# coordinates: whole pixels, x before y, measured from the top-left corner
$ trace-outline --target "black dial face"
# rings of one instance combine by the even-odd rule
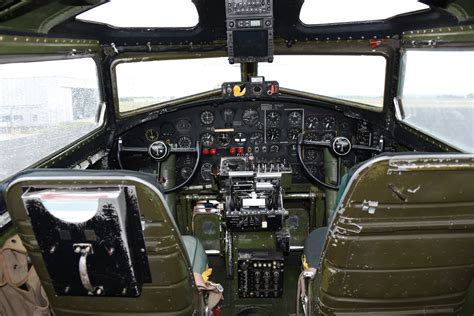
[[[288,114],[288,121],[290,125],[297,126],[301,126],[302,122],[302,113],[299,111],[293,111]]]
[[[185,119],[182,119],[178,121],[176,125],[176,129],[181,132],[187,132],[191,130],[191,124],[189,120]]]
[[[218,144],[221,146],[225,146],[229,145],[231,141],[231,137],[230,134],[226,133],[221,133],[217,135]]]
[[[301,133],[301,129],[299,128],[292,128],[288,130],[288,140],[292,141],[293,142],[297,141],[299,133],[300,135]]]
[[[260,132],[254,132],[256,133],[252,133],[250,137],[250,142],[254,145],[260,145],[263,141],[263,134]]]
[[[247,138],[245,134],[240,132],[235,134],[234,139],[235,143],[240,144],[238,145],[243,145],[247,140]]]
[[[310,133],[305,133],[304,138],[305,140],[310,141],[317,141],[318,139],[318,138],[317,134],[313,132],[308,132]]]
[[[147,129],[145,133],[145,136],[148,141],[153,142],[157,140],[159,136],[158,132],[156,130],[152,129]]]
[[[214,114],[210,111],[203,111],[200,116],[201,123],[204,125],[209,125],[213,123],[214,121]]]
[[[335,117],[331,116],[325,116],[322,121],[322,125],[323,129],[327,131],[331,131],[335,129],[336,125],[336,122]]]
[[[164,123],[160,128],[161,134],[164,136],[170,136],[174,134],[175,132],[175,128],[173,124],[169,123]]]
[[[278,142],[280,139],[280,130],[276,128],[271,128],[267,130],[267,136],[266,134],[267,140],[267,141],[272,142]]]
[[[269,147],[269,151],[272,153],[278,153],[280,150],[280,146],[278,145],[272,145]]]
[[[311,130],[315,130],[318,128],[319,124],[319,118],[315,115],[310,115],[306,117],[305,121],[305,125],[306,129]]]
[[[182,168],[181,167],[180,174],[183,179],[187,179],[191,176],[192,172],[192,168],[188,166],[186,166]]]
[[[249,126],[253,126],[258,122],[259,118],[260,117],[258,112],[256,110],[252,109],[245,109],[242,115],[242,120],[244,123],[245,124]]]
[[[320,159],[320,152],[315,149],[306,149],[305,152],[305,160],[310,161],[315,161]]]
[[[272,126],[277,126],[280,122],[281,118],[281,114],[279,112],[275,111],[268,111],[266,115],[267,125]]]
[[[212,170],[212,164],[210,163],[206,163],[202,164],[200,172],[201,172],[201,176],[202,180],[206,181],[210,181],[211,180]]]
[[[178,139],[177,144],[179,148],[190,148],[192,144],[191,138],[187,136],[183,136],[179,138]]]
[[[214,136],[210,133],[206,133],[202,134],[200,139],[203,146],[204,146],[208,147],[213,145],[214,141]]]
[[[325,142],[329,142],[334,138],[334,134],[330,133],[326,133],[322,136],[321,140]]]

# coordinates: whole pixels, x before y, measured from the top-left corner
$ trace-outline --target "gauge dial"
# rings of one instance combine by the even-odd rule
[[[349,122],[349,121],[344,120],[340,122],[339,123],[339,129],[344,132],[350,132],[351,126]]]
[[[318,138],[317,134],[313,132],[308,132],[310,133],[305,133],[304,138],[305,140],[310,141],[317,141],[318,139]]]
[[[280,149],[280,146],[278,145],[272,145],[269,147],[269,151],[272,153],[278,153]]]
[[[235,134],[234,139],[235,143],[240,144],[238,145],[243,145],[247,140],[247,138],[245,134],[240,132]]]
[[[300,135],[301,133],[301,129],[299,128],[292,128],[288,130],[288,139],[293,142],[297,141],[299,133]]]
[[[242,120],[246,125],[250,126],[254,126],[258,121],[260,117],[258,112],[254,109],[247,109],[243,112],[242,116]]]
[[[202,180],[206,181],[210,181],[211,180],[212,172],[212,164],[210,163],[204,163],[203,165],[202,163],[201,169],[200,171]]]
[[[177,144],[179,148],[190,148],[192,144],[191,138],[187,136],[183,136],[178,139]]]
[[[176,129],[181,132],[186,132],[191,130],[191,122],[189,120],[185,119],[180,119],[176,124]]]
[[[335,136],[331,133],[325,133],[322,137],[322,141],[326,142],[330,142],[334,137]]]
[[[310,115],[306,117],[305,121],[305,125],[306,129],[311,130],[315,130],[318,128],[319,124],[319,118],[315,115]]]
[[[160,131],[163,136],[170,136],[174,134],[175,133],[175,129],[174,125],[168,122],[165,123],[160,126]]]
[[[185,167],[184,167],[180,170],[180,174],[183,179],[187,179],[191,176],[192,172],[192,168],[188,166]]]
[[[209,125],[213,123],[214,121],[214,114],[210,111],[203,111],[200,116],[201,123],[204,125]]]
[[[298,111],[293,111],[288,114],[288,121],[290,125],[296,126],[300,126],[302,122],[302,112]]]
[[[305,160],[310,161],[315,161],[320,159],[320,154],[317,150],[313,149],[308,149],[304,151],[305,155]]]
[[[267,125],[270,126],[276,126],[280,123],[281,117],[281,116],[280,112],[274,111],[269,111],[271,112],[267,112]]]
[[[217,137],[218,144],[221,146],[225,146],[229,145],[231,141],[231,137],[230,134],[226,133],[219,133]]]
[[[260,132],[255,132],[251,134],[250,138],[250,142],[254,145],[260,145],[263,141],[263,134]]]
[[[267,136],[266,134],[267,140],[267,141],[272,142],[278,142],[280,139],[280,130],[276,128],[271,128],[267,130]]]
[[[213,145],[214,141],[214,136],[210,133],[203,133],[200,138],[202,145],[208,147]]]
[[[336,122],[335,117],[331,116],[327,116],[323,118],[322,123],[323,129],[327,131],[331,131],[335,129],[336,125]]]
[[[153,129],[149,129],[145,131],[145,136],[148,141],[153,142],[157,140],[158,140],[159,135],[157,131]]]

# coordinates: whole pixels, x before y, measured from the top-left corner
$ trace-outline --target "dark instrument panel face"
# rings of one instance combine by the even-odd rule
[[[347,137],[352,144],[376,146],[382,133],[380,129],[374,127],[368,122],[346,117],[341,113],[333,110],[294,103],[268,102],[254,101],[252,102],[229,102],[225,104],[183,108],[162,115],[156,119],[133,128],[124,135],[123,142],[125,146],[148,146],[156,140],[162,140],[170,144],[175,144],[179,147],[187,148],[195,145],[196,141],[200,141],[202,148],[202,160],[197,173],[193,180],[192,184],[206,184],[210,182],[212,169],[218,166],[220,157],[253,155],[259,162],[289,162],[293,170],[293,182],[304,183],[308,182],[299,165],[297,158],[297,143],[298,135],[304,132],[307,140],[330,140],[337,136]],[[323,176],[323,150],[316,148],[305,148],[304,159],[311,171],[318,176]],[[177,182],[183,181],[190,173],[194,163],[195,155],[177,155]],[[371,157],[368,153],[354,151],[342,159],[347,168]]]

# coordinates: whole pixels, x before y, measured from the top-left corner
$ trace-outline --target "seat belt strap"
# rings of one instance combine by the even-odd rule
[[[308,298],[306,292],[307,292],[306,287],[306,280],[308,279],[312,280],[314,277],[316,273],[316,269],[314,268],[308,268],[304,270],[303,270],[300,275],[298,279],[297,296],[296,295],[297,300],[296,307],[296,316],[300,316],[300,306],[303,305],[304,313],[304,315],[308,315]]]
[[[223,300],[223,288],[220,284],[209,281],[205,281],[202,274],[194,272],[194,276],[196,287],[197,285],[198,290],[208,293],[208,297],[207,304],[208,310],[211,311],[216,307],[221,300]]]

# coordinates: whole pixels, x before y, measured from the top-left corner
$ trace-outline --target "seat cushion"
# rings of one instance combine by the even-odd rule
[[[305,241],[304,246],[304,253],[309,267],[316,268],[318,267],[321,257],[322,249],[327,235],[328,227],[319,227],[309,234]]]
[[[182,237],[193,271],[199,273],[203,273],[207,268],[208,263],[206,254],[204,248],[201,243],[196,237],[188,235],[181,236]]]

